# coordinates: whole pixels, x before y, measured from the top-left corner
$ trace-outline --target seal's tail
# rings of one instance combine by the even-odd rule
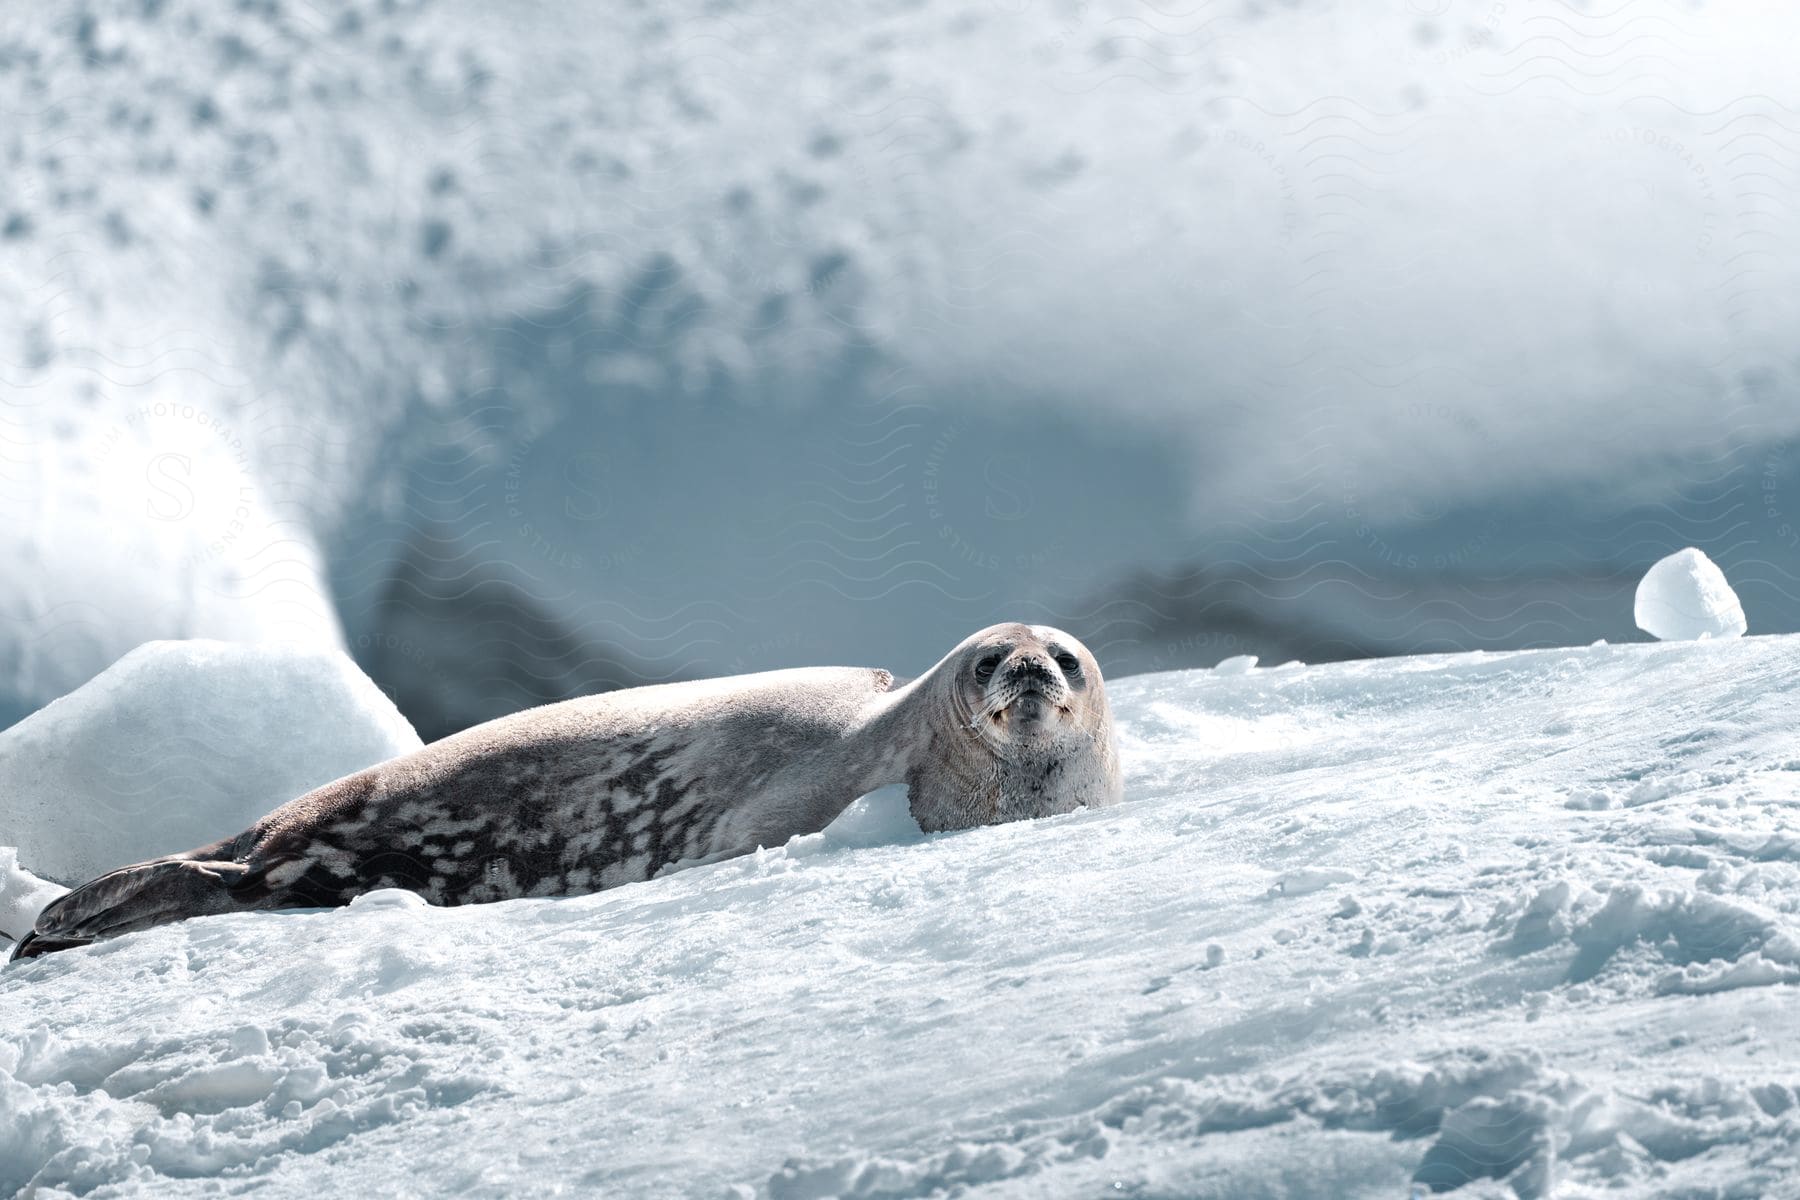
[[[14,948],[12,959],[26,958],[86,944],[92,941],[199,915],[236,911],[255,906],[248,898],[233,893],[234,886],[244,882],[250,868],[230,860],[201,860],[178,856],[126,866],[103,875],[53,901],[39,915],[31,931]]]

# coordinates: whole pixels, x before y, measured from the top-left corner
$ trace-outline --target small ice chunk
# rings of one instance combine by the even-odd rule
[[[428,903],[422,896],[412,891],[391,887],[375,889],[361,894],[353,898],[347,907],[356,910],[403,910],[427,907]]]
[[[789,858],[801,858],[843,849],[856,849],[918,841],[924,836],[910,810],[907,784],[887,785],[855,800],[822,831],[791,837],[784,848]]]
[[[823,830],[823,841],[830,847],[860,848],[917,841],[922,837],[917,821],[911,816],[906,785],[889,785],[857,799]]]
[[[1238,675],[1247,674],[1255,668],[1259,658],[1254,655],[1240,655],[1226,658],[1217,664],[1213,669],[1215,674],[1226,675]]]
[[[1660,640],[1696,640],[1740,637],[1748,628],[1739,599],[1720,569],[1701,551],[1691,546],[1659,560],[1645,574],[1636,591],[1634,618],[1637,626]]]

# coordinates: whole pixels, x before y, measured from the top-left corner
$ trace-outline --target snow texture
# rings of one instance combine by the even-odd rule
[[[17,937],[19,919],[51,899],[33,876],[75,885],[116,866],[201,845],[238,831],[283,802],[331,780],[420,746],[417,735],[384,694],[342,653],[197,640],[152,642],[132,651],[86,685],[0,734],[0,843],[0,932]]]
[[[1636,591],[1633,616],[1638,627],[1661,640],[1695,640],[1741,637],[1748,627],[1739,599],[1719,567],[1702,551],[1691,546],[1659,560],[1645,574]]]
[[[404,893],[376,893],[343,910],[209,917],[0,970],[0,1194],[19,1188],[112,1196],[412,1194],[764,1197],[1408,1197],[1772,1196],[1792,1187],[1800,1133],[1800,1051],[1792,1036],[1800,969],[1800,637],[1362,661],[1241,674],[1167,673],[1115,683],[1129,798],[1121,807],[927,838],[911,826],[897,790],[863,799],[823,834],[595,896],[437,910]]]

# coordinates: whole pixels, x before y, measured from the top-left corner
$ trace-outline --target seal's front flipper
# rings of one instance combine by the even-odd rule
[[[242,910],[255,906],[233,892],[249,873],[249,867],[233,861],[172,858],[132,865],[107,873],[50,903],[39,915],[31,932],[14,948],[12,959],[27,958],[194,916]]]

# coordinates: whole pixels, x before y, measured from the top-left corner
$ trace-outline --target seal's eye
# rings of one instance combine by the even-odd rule
[[[974,675],[977,682],[985,685],[991,678],[1000,660],[1000,655],[990,654],[977,661],[974,668]]]
[[[1080,670],[1080,661],[1071,653],[1065,651],[1057,654],[1055,660],[1058,666],[1066,676],[1072,676],[1078,674]]]

